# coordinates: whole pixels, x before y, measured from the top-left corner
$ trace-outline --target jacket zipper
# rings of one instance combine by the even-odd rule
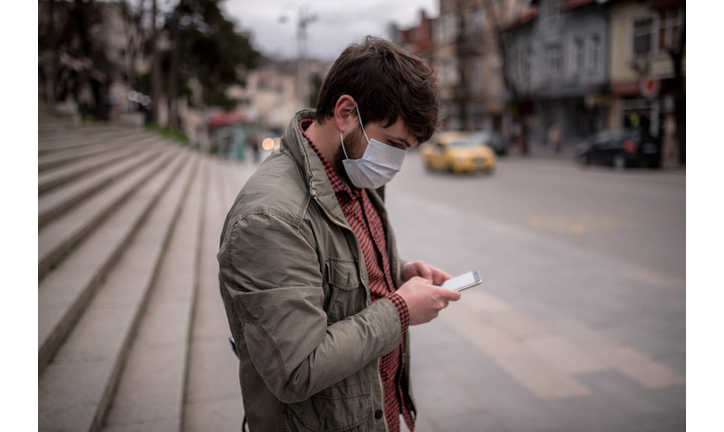
[[[385,428],[385,432],[389,432],[389,426],[385,415],[384,394],[384,386],[380,371],[381,359],[378,359],[376,367],[376,373],[380,387],[380,401],[382,409]],[[332,222],[341,227],[350,231],[354,234],[350,227],[347,226],[338,221],[318,199],[316,195],[312,197],[318,205]],[[358,256],[362,257],[361,247],[355,234],[355,242],[358,248]],[[370,298],[369,287],[365,286],[367,294],[366,305],[370,306]],[[360,273],[360,279],[364,281]]]

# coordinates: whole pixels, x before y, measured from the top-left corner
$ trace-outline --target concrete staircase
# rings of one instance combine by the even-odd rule
[[[239,430],[243,416],[237,373],[237,361],[227,340],[229,332],[218,284],[216,255],[223,219],[238,191],[254,167],[205,155],[143,130],[111,125],[79,125],[41,110],[39,114],[38,147],[38,419],[40,431],[218,431]]]

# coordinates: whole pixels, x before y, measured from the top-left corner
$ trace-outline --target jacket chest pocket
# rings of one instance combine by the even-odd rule
[[[326,311],[329,323],[338,321],[356,313],[364,307],[364,291],[363,287],[360,283],[358,276],[356,263],[352,260],[347,260],[335,258],[331,258],[327,260],[327,281],[329,297],[329,302]]]

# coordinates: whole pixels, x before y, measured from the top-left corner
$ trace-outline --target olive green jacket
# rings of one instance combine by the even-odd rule
[[[269,156],[243,187],[229,212],[223,227],[219,255],[221,289],[230,328],[235,339],[240,360],[239,375],[244,408],[251,431],[385,431],[383,387],[379,369],[380,357],[396,348],[402,340],[400,318],[392,303],[384,298],[371,305],[368,278],[360,246],[340,207],[322,164],[303,136],[299,125],[300,119],[313,118],[314,110],[302,110],[295,115],[281,140],[281,149]],[[370,196],[385,227],[392,279],[401,285],[401,264],[380,191],[370,191]],[[405,370],[403,374],[404,403],[415,413],[409,387],[409,338],[405,332]]]

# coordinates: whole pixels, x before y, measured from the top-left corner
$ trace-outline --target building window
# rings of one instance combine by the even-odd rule
[[[483,57],[477,57],[473,59],[472,66],[472,86],[475,90],[479,90],[483,89],[484,67],[484,61]]]
[[[437,23],[436,30],[436,39],[439,44],[445,44],[454,40],[456,35],[457,28],[455,16],[452,14],[447,14],[440,17]]]
[[[596,35],[591,37],[590,44],[590,51],[589,68],[594,71],[598,70],[601,54],[601,42],[599,37]]]
[[[645,18],[641,19],[635,20],[633,24],[633,54],[635,58],[648,57],[653,54],[654,21],[653,18]]]
[[[440,80],[441,84],[446,85],[452,85],[456,84],[458,80],[457,73],[457,68],[456,63],[454,59],[442,59],[440,62]]]
[[[676,47],[680,40],[683,23],[683,8],[672,9],[661,11],[660,16],[659,41],[659,48],[664,51],[672,47]]]
[[[470,34],[473,35],[481,33],[483,30],[485,15],[485,10],[481,7],[477,7],[472,10],[472,12],[467,18],[467,27],[466,31]]]
[[[561,75],[563,62],[562,51],[561,47],[558,43],[554,45],[551,45],[546,48],[546,54],[547,72],[550,77],[557,77]]]
[[[532,72],[533,58],[534,54],[532,48],[528,48],[524,50],[522,54],[523,58],[521,63],[522,65],[522,79],[523,83],[528,84],[531,82]]]
[[[579,73],[583,71],[584,65],[584,60],[585,56],[584,45],[583,40],[577,38],[573,40],[572,53],[572,59],[573,61],[572,66],[574,73]]]
[[[561,0],[546,0],[544,8],[544,18],[549,26],[554,26],[558,25],[560,18],[560,10]]]

